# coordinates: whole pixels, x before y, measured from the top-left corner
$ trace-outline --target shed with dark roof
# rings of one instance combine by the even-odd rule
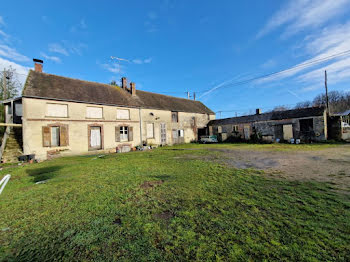
[[[312,107],[308,108],[305,108],[281,111],[276,111],[260,114],[251,115],[221,119],[211,120],[208,124],[211,134],[218,135],[221,141],[230,140],[239,140],[243,139],[246,140],[251,138],[260,139],[271,141],[275,141],[295,139],[300,139],[306,141],[321,141],[327,139],[327,119],[326,112],[324,107]]]

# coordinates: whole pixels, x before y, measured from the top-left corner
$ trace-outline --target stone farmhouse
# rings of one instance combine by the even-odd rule
[[[134,147],[145,144],[150,145],[170,145],[180,143],[188,143],[198,139],[198,131],[203,133],[209,121],[215,119],[215,113],[198,101],[190,100],[137,90],[134,82],[127,85],[127,79],[123,77],[121,87],[69,78],[42,72],[42,60],[35,60],[35,69],[29,72],[21,98],[4,101],[6,112],[6,122],[14,124],[8,127],[5,135],[11,142],[16,141],[20,144],[16,149],[17,155],[26,155],[35,154],[35,158],[42,160],[58,156],[104,152],[124,152],[129,151]],[[7,156],[4,144],[1,152],[4,152],[3,159]]]
[[[321,107],[312,107],[307,108],[261,113],[260,109],[256,109],[256,114],[215,120],[211,120],[208,124],[210,135],[217,135],[219,141],[250,140],[254,135],[267,142],[282,141],[290,141],[290,139],[299,139],[304,142],[317,141],[323,141],[328,139],[327,116],[325,108]]]

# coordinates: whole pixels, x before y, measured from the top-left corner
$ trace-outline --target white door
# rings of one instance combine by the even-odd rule
[[[246,140],[250,139],[250,127],[248,126],[244,126],[244,137]]]
[[[287,125],[283,125],[283,139],[287,141],[288,141],[293,138],[293,129],[291,124]]]
[[[101,128],[99,127],[91,127],[91,131],[90,142],[91,147],[95,149],[101,149]]]
[[[161,137],[161,144],[164,145],[166,144],[166,125],[165,123],[161,123],[160,125]]]

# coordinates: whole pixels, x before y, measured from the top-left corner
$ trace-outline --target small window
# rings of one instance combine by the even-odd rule
[[[154,138],[154,124],[152,123],[148,123],[147,126],[147,138]]]
[[[126,119],[126,120],[130,119],[130,111],[127,109],[117,109],[117,119]]]
[[[51,145],[52,147],[56,147],[60,146],[60,127],[51,127]]]
[[[178,121],[178,112],[172,112],[172,122],[177,123]]]
[[[178,137],[184,137],[184,130],[178,130]]]
[[[233,125],[232,128],[232,132],[238,132],[238,125]]]
[[[218,133],[222,133],[222,128],[223,127],[219,126],[217,128]]]
[[[90,106],[86,107],[86,118],[98,119],[102,119],[103,117],[103,111],[102,107],[88,107]]]
[[[11,105],[7,105],[7,114],[10,114],[8,115],[12,114],[12,109]]]
[[[46,116],[53,117],[68,117],[68,105],[64,104],[56,104],[48,103],[47,105],[47,109]]]
[[[22,110],[23,112],[22,105],[23,104],[17,103],[16,103],[15,106],[15,115],[18,116],[22,116]]]
[[[123,142],[128,141],[128,127],[126,126],[121,126],[120,129],[120,141]]]

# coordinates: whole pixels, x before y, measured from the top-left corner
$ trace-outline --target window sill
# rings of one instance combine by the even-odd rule
[[[64,119],[68,119],[69,117],[70,116],[65,117],[55,116],[45,116],[45,118],[55,118]]]

